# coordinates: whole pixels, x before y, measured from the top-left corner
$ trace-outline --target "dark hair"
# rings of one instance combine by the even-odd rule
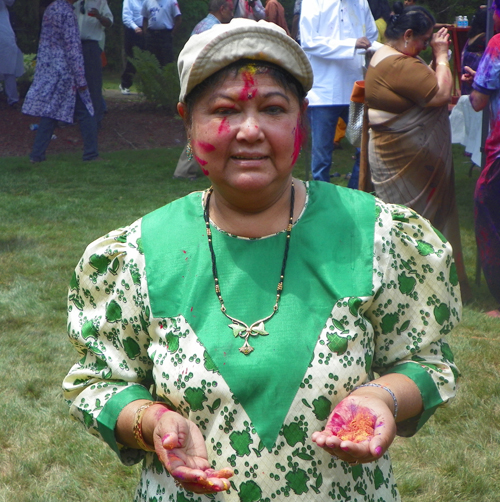
[[[187,114],[186,121],[190,126],[193,109],[197,101],[207,93],[214,90],[218,86],[223,84],[226,79],[230,77],[236,77],[239,71],[246,66],[251,65],[255,71],[255,74],[269,74],[275,81],[275,82],[285,90],[289,91],[296,97],[299,104],[303,104],[306,94],[302,86],[295,77],[279,66],[266,61],[246,59],[240,59],[223,68],[205,79],[205,80],[193,88],[193,90],[186,96],[185,101]]]
[[[421,6],[412,6],[404,7],[401,2],[396,2],[393,6],[393,10],[394,14],[391,16],[385,32],[385,38],[389,40],[396,40],[401,38],[408,29],[411,29],[416,36],[424,35],[426,33],[435,25],[435,19],[431,13],[425,8]]]
[[[468,36],[469,40],[473,38],[479,34],[486,32],[487,24],[487,8],[479,8],[475,13],[472,19],[471,23],[471,27]]]

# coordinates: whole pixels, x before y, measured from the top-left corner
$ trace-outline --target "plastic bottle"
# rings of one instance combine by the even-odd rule
[[[458,16],[458,21],[457,26],[458,28],[462,28],[463,26],[463,16]]]
[[[468,27],[468,18],[469,17],[465,16],[463,18],[463,25],[464,29],[466,27]]]

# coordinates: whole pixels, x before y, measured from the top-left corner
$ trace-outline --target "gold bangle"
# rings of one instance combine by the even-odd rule
[[[437,65],[442,65],[447,67],[450,68],[450,66],[448,62],[438,62]]]
[[[140,449],[150,452],[154,452],[155,448],[147,444],[144,439],[142,431],[142,419],[145,411],[151,406],[156,404],[160,404],[166,407],[166,404],[162,402],[152,401],[141,406],[136,410],[135,415],[133,429],[133,434],[136,441]],[[167,408],[168,412],[171,410]]]

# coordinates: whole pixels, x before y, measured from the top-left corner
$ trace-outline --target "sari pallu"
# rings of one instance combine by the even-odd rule
[[[432,225],[442,233],[453,247],[458,277],[461,285],[463,300],[469,299],[470,291],[463,262],[458,215],[455,198],[454,173],[451,146],[451,134],[447,107],[414,107],[380,124],[370,124],[369,139],[362,142],[368,154],[364,156],[363,175],[359,178],[372,182],[371,188],[379,198],[386,202],[408,206],[430,221]]]

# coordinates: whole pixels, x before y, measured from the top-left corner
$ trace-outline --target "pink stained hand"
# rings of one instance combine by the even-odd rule
[[[396,425],[390,410],[384,402],[377,398],[370,396],[361,396],[353,395],[346,398],[337,405],[330,416],[324,430],[312,433],[312,439],[317,445],[336,457],[349,463],[356,462],[364,463],[371,462],[381,457],[393,441],[396,434]]]
[[[192,422],[186,419],[177,413],[163,413],[154,431],[154,443],[156,452],[160,460],[171,475],[188,491],[200,494],[214,493],[228,490],[230,486],[228,480],[234,474],[231,468],[216,470],[211,468],[208,460],[206,447],[204,439],[198,427]]]

